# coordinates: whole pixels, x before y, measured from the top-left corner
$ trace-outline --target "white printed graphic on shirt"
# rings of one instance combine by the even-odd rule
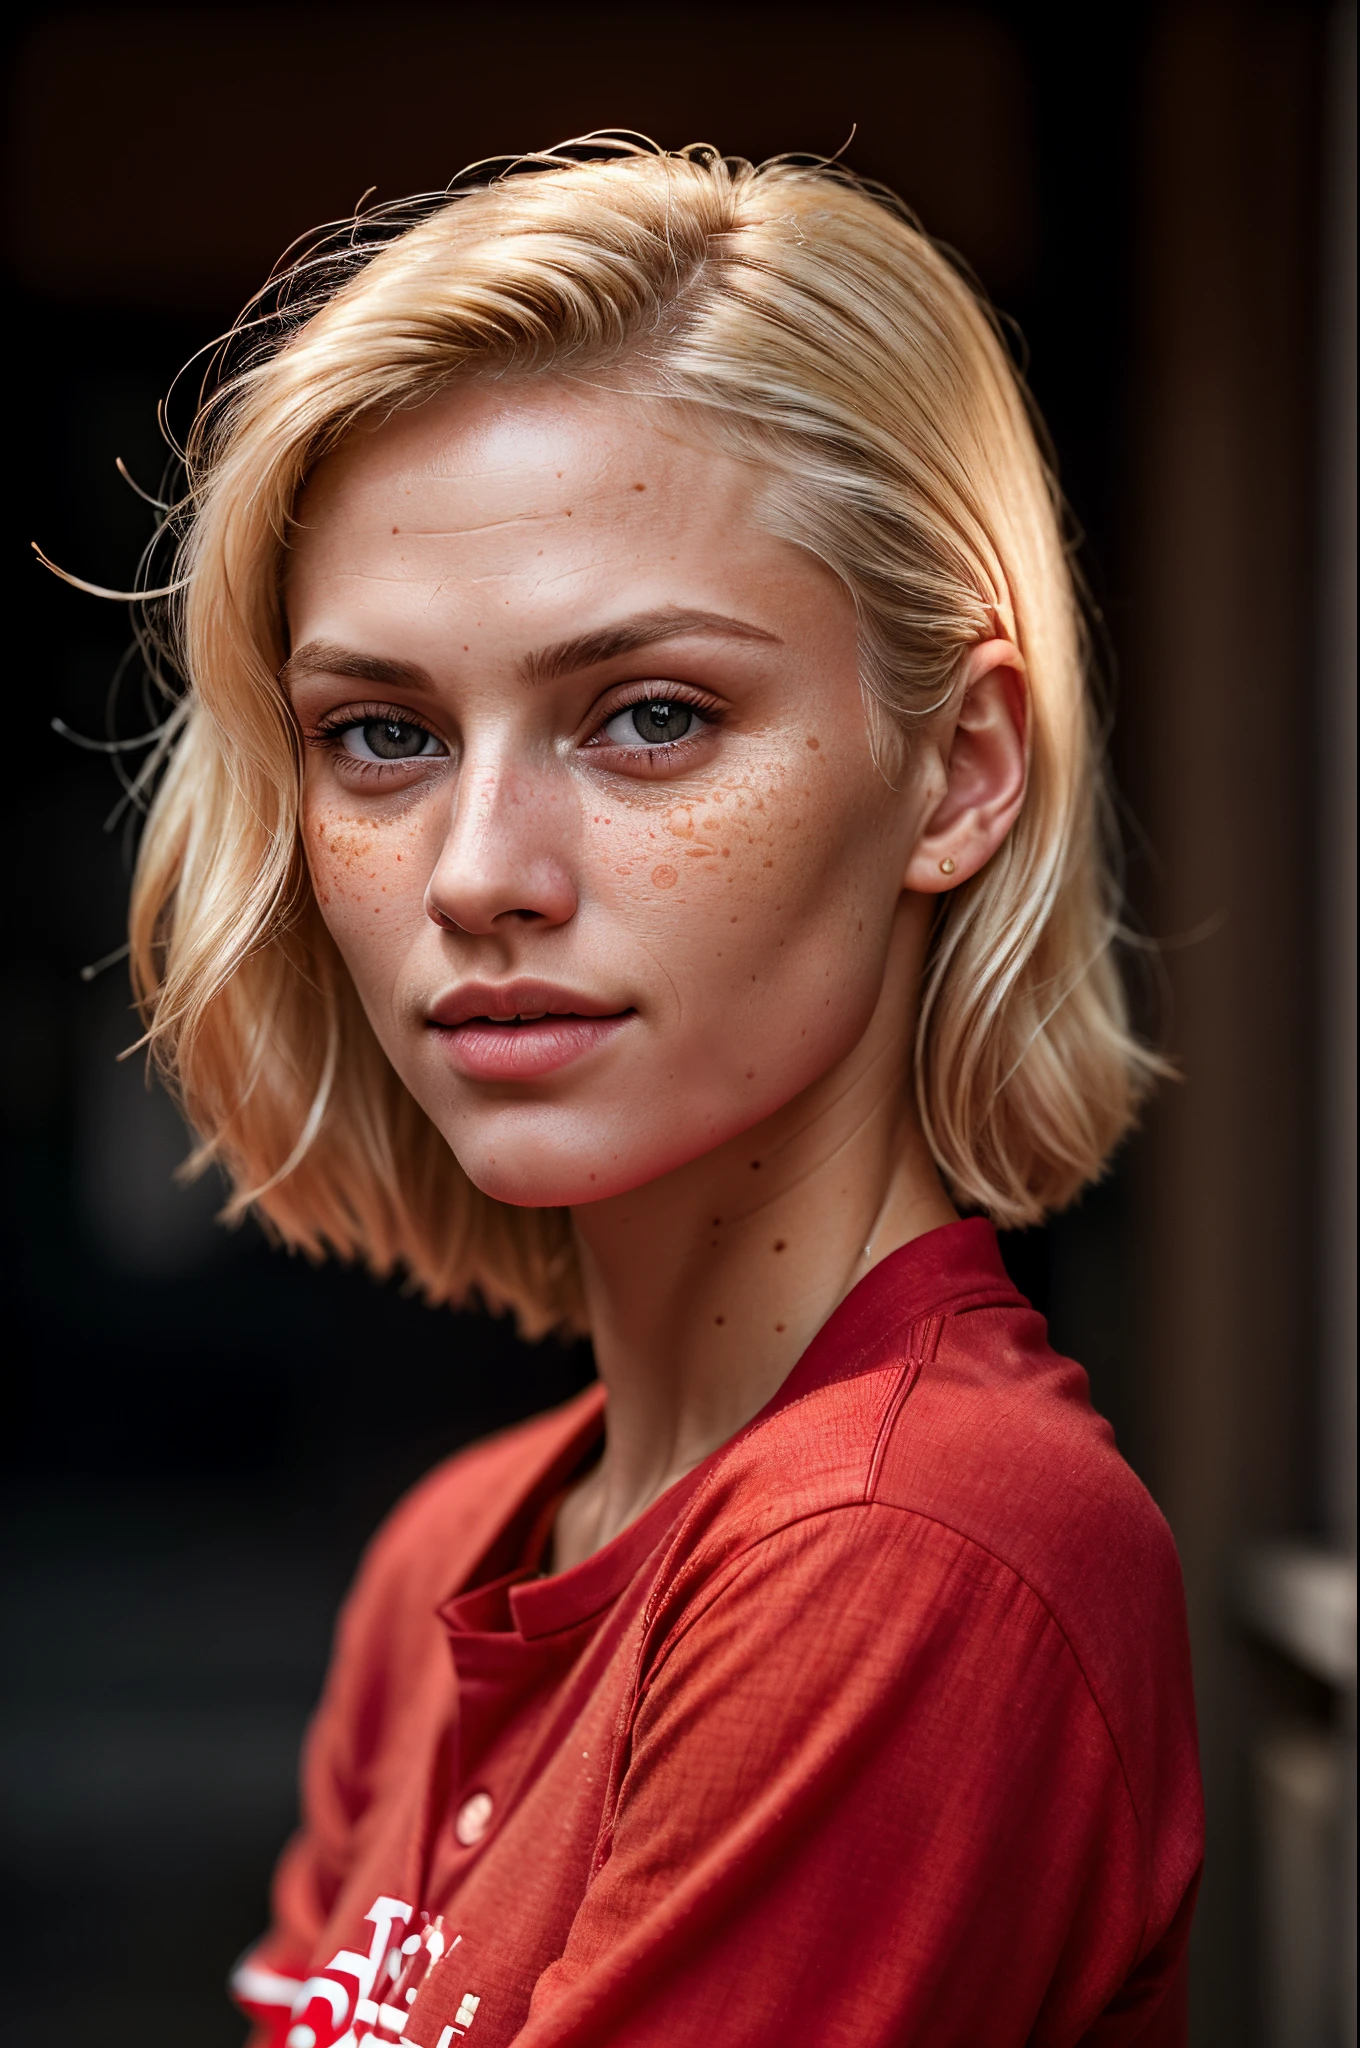
[[[416,1914],[407,1902],[382,1895],[365,1916],[373,1930],[366,1954],[341,1948],[320,1971],[302,1983],[255,1965],[247,1958],[234,1973],[231,1987],[238,2000],[275,2026],[290,2022],[282,2036],[271,2036],[278,2048],[360,2048],[361,2042],[401,2043],[420,1989],[434,1966],[460,1945],[461,1936],[448,1937],[441,1919],[419,1914],[420,1928],[405,1933]],[[467,2034],[481,2002],[479,1993],[464,1991],[453,2022],[442,2030],[437,2048],[447,2048]]]

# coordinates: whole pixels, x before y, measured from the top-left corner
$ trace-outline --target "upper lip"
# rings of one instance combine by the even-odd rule
[[[525,979],[505,983],[471,982],[462,984],[435,1002],[428,1014],[429,1023],[450,1029],[476,1018],[496,1020],[547,1015],[600,1017],[624,1014],[631,1006],[603,1000],[540,981]]]

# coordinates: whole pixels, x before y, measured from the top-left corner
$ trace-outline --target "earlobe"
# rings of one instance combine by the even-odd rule
[[[926,815],[903,876],[906,889],[934,895],[957,886],[984,867],[1011,831],[1023,803],[1028,773],[1028,691],[1022,655],[1009,639],[993,639],[968,650],[938,734],[939,757],[945,769],[945,788]]]

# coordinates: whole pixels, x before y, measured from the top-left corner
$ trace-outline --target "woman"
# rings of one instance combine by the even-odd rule
[[[567,2044],[1166,2044],[1184,2038],[1184,1955],[1200,1853],[1199,1791],[1180,1582],[1169,1533],[1000,1263],[992,1225],[1035,1222],[1100,1173],[1156,1067],[1125,1025],[1078,616],[1049,480],[1014,372],[976,295],[893,203],[836,172],[603,145],[521,167],[304,258],[192,436],[175,631],[190,690],[145,832],[133,903],[133,963],[153,1045],[211,1159],[286,1243],[410,1270],[435,1302],[479,1293],[531,1331],[588,1329],[600,1381],[573,1403],[439,1466],[378,1533],[349,1601],[306,1757],[304,1820],[277,1873],[274,1926],[236,1975],[264,2043]],[[374,1398],[420,1398],[383,1358]]]

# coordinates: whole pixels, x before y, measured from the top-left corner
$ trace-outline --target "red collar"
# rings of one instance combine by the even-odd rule
[[[741,1439],[775,1413],[814,1392],[866,1373],[900,1338],[901,1331],[925,1316],[993,1302],[1017,1303],[1021,1299],[1005,1271],[993,1226],[975,1217],[942,1226],[911,1241],[880,1261],[838,1305],[766,1406],[737,1434],[675,1483],[612,1541],[574,1568],[541,1580],[510,1570],[478,1585],[446,1601],[439,1612],[454,1635],[511,1632],[528,1641],[574,1629],[610,1607],[650,1554],[663,1543],[698,1486]],[[560,1412],[564,1432],[548,1444],[544,1461],[507,1505],[501,1538],[512,1520],[526,1529],[599,1441],[604,1427],[605,1393],[598,1383]]]

